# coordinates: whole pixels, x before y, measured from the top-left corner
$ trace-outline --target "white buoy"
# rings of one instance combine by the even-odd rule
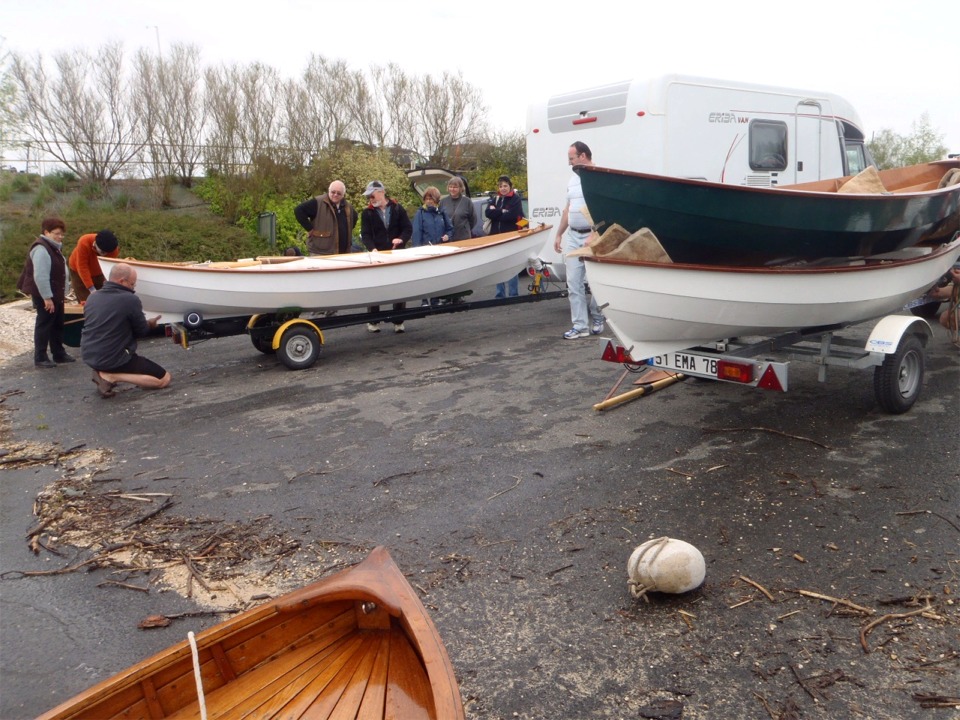
[[[641,544],[632,553],[627,563],[628,583],[631,593],[635,597],[645,597],[647,592],[684,593],[699,587],[705,578],[705,562],[702,554],[696,547],[684,541],[664,536]]]

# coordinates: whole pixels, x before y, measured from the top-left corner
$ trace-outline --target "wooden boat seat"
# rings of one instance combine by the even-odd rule
[[[934,180],[931,181],[909,186],[897,188],[891,191],[894,194],[901,194],[935,190],[938,188],[938,181]]]

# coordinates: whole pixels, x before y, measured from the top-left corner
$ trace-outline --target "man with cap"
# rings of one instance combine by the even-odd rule
[[[406,210],[393,199],[387,197],[383,183],[373,179],[366,187],[364,194],[368,199],[368,206],[361,212],[361,240],[368,250],[385,251],[402,248],[412,237],[413,227]],[[405,332],[403,322],[394,322],[395,333]],[[368,323],[367,329],[371,332],[379,332],[379,323]],[[405,303],[396,303],[393,310],[404,310]],[[379,312],[379,306],[371,306],[368,312]]]
[[[71,253],[68,261],[71,287],[75,295],[77,302],[84,303],[92,293],[102,288],[106,279],[99,264],[98,257],[103,256],[113,258],[119,257],[118,240],[112,231],[105,229],[95,233],[86,234],[80,237],[75,248]]]

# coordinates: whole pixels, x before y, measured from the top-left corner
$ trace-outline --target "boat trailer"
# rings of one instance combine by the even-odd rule
[[[470,293],[440,297],[438,304],[377,312],[318,313],[304,316],[302,308],[283,308],[271,313],[213,319],[205,319],[195,313],[186,315],[183,321],[166,325],[166,335],[185,349],[196,343],[215,338],[248,334],[255,349],[264,354],[275,354],[288,369],[299,370],[311,367],[319,357],[324,341],[324,331],[369,323],[397,323],[439,315],[532,302],[566,296],[566,291],[544,291],[537,277],[529,287],[530,294],[513,297],[466,302],[464,298]]]
[[[695,377],[785,392],[789,389],[790,361],[810,362],[818,366],[818,382],[825,382],[830,366],[857,369],[874,368],[874,393],[882,410],[892,414],[906,413],[919,397],[923,382],[925,361],[924,348],[933,333],[925,319],[908,315],[888,315],[878,321],[864,344],[835,334],[850,325],[840,325],[792,330],[775,336],[727,339],[639,361],[632,360],[628,349],[608,340],[601,359],[622,364],[630,371],[638,372],[655,369],[676,373],[676,379]],[[614,406],[608,395],[607,406]]]

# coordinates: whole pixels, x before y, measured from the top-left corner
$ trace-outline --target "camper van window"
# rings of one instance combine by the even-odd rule
[[[753,171],[781,171],[787,168],[787,123],[764,120],[755,120],[750,123],[749,133],[750,151],[750,166]]]
[[[847,167],[844,174],[847,175],[855,175],[866,169],[867,165],[862,144],[856,143],[845,143],[845,151],[847,163]]]

